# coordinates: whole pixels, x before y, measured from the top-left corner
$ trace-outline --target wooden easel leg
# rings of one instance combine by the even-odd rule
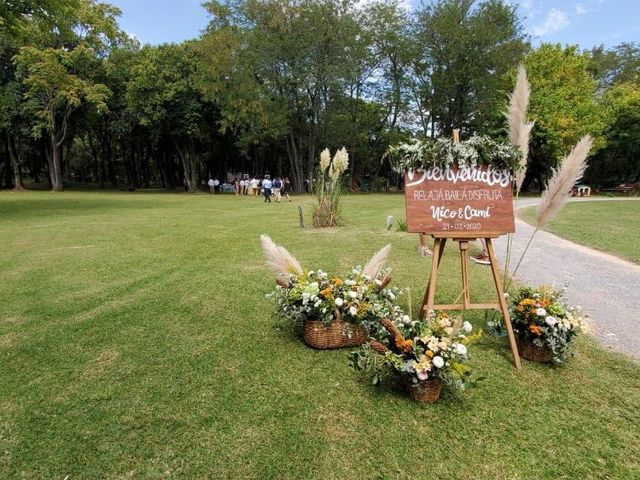
[[[435,299],[435,293],[437,272],[443,255],[444,247],[446,243],[446,239],[439,238],[435,238],[432,259],[431,272],[427,289],[424,296],[420,313],[420,318],[424,318],[425,312],[429,312],[433,307]]]
[[[461,270],[462,286],[463,290],[462,293],[463,303],[464,309],[468,309],[470,302],[469,284],[468,273],[468,261],[467,257],[468,249],[468,241],[462,241],[462,240],[458,242],[459,246],[461,262]]]
[[[497,259],[493,247],[491,237],[486,239],[487,252],[490,258],[492,272],[502,314],[507,331],[514,362],[516,369],[521,369],[521,364],[516,342],[510,319],[508,310],[500,277]]]

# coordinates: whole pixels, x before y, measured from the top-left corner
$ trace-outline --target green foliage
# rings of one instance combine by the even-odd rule
[[[417,99],[423,134],[444,135],[448,136],[454,128],[462,129],[463,134],[479,131],[497,111],[503,111],[508,82],[505,74],[518,63],[527,49],[526,38],[516,12],[516,7],[500,1],[485,1],[477,4],[472,0],[453,0],[430,3],[418,11],[416,25],[416,40],[413,60],[415,74]]]
[[[589,64],[589,53],[580,53],[574,45],[564,48],[559,45],[543,44],[539,48],[529,53],[524,60],[531,89],[528,119],[535,122],[531,137],[529,168],[523,189],[537,181],[539,189],[543,187],[553,168],[557,167],[558,163],[570,150],[579,139],[588,133],[594,137],[593,152],[603,147],[605,141],[602,134],[607,122],[603,110],[598,104],[596,96],[597,84],[588,70]]]
[[[586,175],[590,182],[597,184],[604,182],[607,187],[609,182],[614,181],[618,183],[640,181],[640,131],[638,127],[640,123],[640,81],[615,84],[604,93],[601,103],[603,111],[607,113],[608,125],[604,133],[607,142],[605,147],[589,162],[589,169]]]

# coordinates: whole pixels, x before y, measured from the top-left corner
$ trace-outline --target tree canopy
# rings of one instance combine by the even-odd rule
[[[65,185],[93,183],[131,189],[153,185],[197,191],[211,175],[221,179],[241,173],[289,176],[299,192],[311,176],[320,150],[346,147],[350,153],[349,183],[353,189],[391,173],[381,158],[389,145],[413,136],[446,136],[456,127],[467,137],[475,132],[504,135],[503,113],[518,63],[525,62],[532,85],[530,119],[535,121],[528,186],[540,185],[580,135],[590,133],[597,137],[597,150],[588,173],[594,181],[633,180],[638,178],[636,118],[639,79],[640,46],[626,43],[609,50],[599,45],[582,53],[575,46],[542,45],[532,50],[512,2],[501,0],[438,0],[408,11],[395,0],[361,2],[354,0],[215,0],[204,3],[203,15],[209,15],[209,25],[198,38],[178,44],[141,46],[118,27],[119,9],[97,0],[23,0],[0,3],[0,186],[19,187],[47,178],[50,188],[60,190]]]

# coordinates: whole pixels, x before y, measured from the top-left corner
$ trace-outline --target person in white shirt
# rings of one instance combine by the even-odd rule
[[[260,187],[260,182],[257,178],[253,177],[250,182],[250,184],[253,196],[256,197],[259,195]]]
[[[210,178],[207,183],[210,189],[210,193],[214,193],[215,189],[214,179]]]
[[[263,194],[265,198],[264,202],[267,203],[265,202],[271,203],[272,186],[272,182],[269,175],[265,175],[265,177],[262,183]]]

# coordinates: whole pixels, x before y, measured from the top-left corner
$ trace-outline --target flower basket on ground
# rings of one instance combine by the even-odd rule
[[[413,401],[435,403],[439,398],[443,386],[456,389],[464,389],[468,383],[471,371],[467,349],[467,345],[481,334],[471,335],[472,327],[469,322],[463,322],[462,316],[454,320],[445,311],[437,314],[433,313],[427,321],[410,321],[406,315],[401,321],[384,319],[381,323],[386,333],[371,341],[353,354],[352,361],[353,367],[369,376],[374,384],[380,383],[383,378],[389,375],[401,378],[406,392]]]
[[[304,270],[286,250],[276,245],[267,237],[263,235],[263,247],[271,265],[275,264],[272,259],[286,252],[290,259],[288,264],[295,264],[293,268],[277,269],[278,274],[276,290],[268,296],[275,302],[278,313],[296,326],[302,327],[302,336],[308,346],[319,349],[340,348],[361,345],[366,341],[371,333],[375,333],[380,327],[380,319],[398,314],[401,310],[396,304],[396,297],[402,292],[387,286],[391,280],[390,272],[382,268],[391,246],[384,247],[370,260],[364,268],[358,267],[354,268],[345,276],[332,275],[321,270]],[[274,262],[283,266],[284,261]]]
[[[368,275],[361,268],[357,267],[344,277],[330,275],[320,270],[303,272],[302,276],[290,275],[288,281],[279,280],[275,292],[269,295],[275,302],[280,314],[295,324],[303,326],[303,337],[306,344],[311,347],[320,349],[337,348],[360,345],[368,339],[369,333],[379,328],[379,320],[399,310],[394,300],[401,292],[387,286],[391,279],[387,271],[382,271],[375,277]]]
[[[534,362],[559,364],[567,360],[573,353],[573,341],[578,333],[585,329],[585,323],[579,309],[570,307],[563,302],[564,290],[556,290],[548,286],[542,286],[537,288],[529,287],[520,288],[518,293],[512,301],[510,309],[510,317],[521,357]]]

